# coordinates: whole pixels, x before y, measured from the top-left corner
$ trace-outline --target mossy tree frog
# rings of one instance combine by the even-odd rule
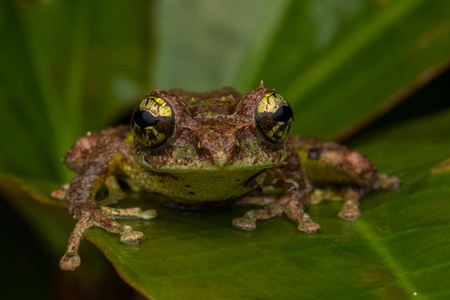
[[[144,239],[144,234],[114,220],[118,217],[133,217],[147,219],[155,217],[157,213],[153,210],[142,212],[139,208],[117,209],[104,205],[125,198],[118,181],[124,182],[133,190],[141,189],[164,196],[166,205],[181,207],[199,207],[227,201],[232,204],[246,204],[263,205],[258,209],[250,210],[242,217],[234,219],[231,223],[236,227],[245,230],[254,230],[257,220],[264,220],[282,214],[296,222],[299,231],[314,233],[320,230],[320,226],[312,220],[304,210],[312,201],[316,202],[323,198],[342,198],[344,203],[339,215],[343,219],[355,220],[359,215],[359,199],[370,191],[381,188],[396,188],[400,182],[397,178],[379,174],[373,163],[361,153],[331,142],[326,142],[319,139],[288,135],[294,120],[293,112],[288,102],[274,90],[266,88],[261,81],[260,86],[242,96],[231,87],[205,93],[188,92],[178,89],[164,91],[156,89],[142,99],[133,112],[131,126],[120,126],[84,136],[77,140],[64,159],[64,163],[77,173],[69,185],[51,195],[56,198],[65,199],[68,211],[78,221],[69,240],[67,251],[61,260],[60,266],[64,270],[74,270],[80,263],[78,249],[85,230],[92,226],[98,226],[110,232],[119,234],[123,243],[137,243]],[[104,184],[109,192],[107,199],[96,203],[96,195]]]

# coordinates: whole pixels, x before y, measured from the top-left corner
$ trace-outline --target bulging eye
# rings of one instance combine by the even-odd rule
[[[174,130],[174,113],[172,108],[167,101],[158,97],[150,96],[141,100],[140,104],[138,105],[133,113],[132,120],[132,126],[134,133],[136,142],[137,142],[146,147],[152,148],[156,148],[160,146],[170,138]]]
[[[286,138],[290,131],[293,123],[293,112],[288,102],[280,95],[274,92],[272,92],[264,95],[260,100],[256,108],[255,119],[258,129],[268,141],[274,144],[279,144]]]

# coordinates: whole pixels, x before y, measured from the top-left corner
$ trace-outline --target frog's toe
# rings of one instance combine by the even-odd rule
[[[142,219],[147,220],[152,219],[156,217],[157,217],[157,211],[153,209],[150,209],[152,210],[148,210],[143,212],[138,216]]]
[[[361,215],[358,208],[350,208],[348,209],[344,209],[337,215],[341,218],[345,220],[349,220],[352,221],[358,219],[360,216]]]
[[[60,263],[60,268],[65,271],[72,271],[76,269],[81,263],[81,260],[79,255],[77,254],[79,253],[67,253],[61,258]]]
[[[390,177],[385,174],[378,174],[378,180],[379,184],[382,189],[396,189],[401,185],[401,181],[399,178],[395,177]]]
[[[245,230],[250,231],[256,228],[256,220],[249,218],[237,218],[232,221],[233,226],[234,226],[242,230]]]
[[[142,211],[139,207],[129,208],[112,208],[107,206],[103,206],[102,205],[101,210],[108,215],[112,216],[116,218],[138,218],[147,220],[155,218],[157,215],[157,211],[153,209],[142,212]]]
[[[66,194],[70,186],[70,185],[68,182],[61,187],[61,189],[57,190],[51,192],[51,196],[53,199],[60,200],[65,200]]]
[[[138,231],[133,231],[133,230],[130,226],[126,226],[121,234],[120,242],[127,244],[137,244],[141,242],[141,241],[145,239],[145,235],[142,232]]]
[[[319,224],[315,223],[302,223],[304,224],[299,224],[298,229],[300,231],[302,231],[306,233],[318,233],[316,232],[320,231],[321,227]]]

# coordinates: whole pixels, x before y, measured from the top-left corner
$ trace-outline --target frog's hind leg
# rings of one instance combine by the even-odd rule
[[[342,209],[337,216],[345,220],[355,220],[359,218],[361,214],[359,210],[360,199],[366,194],[372,190],[383,189],[396,189],[400,186],[401,182],[397,177],[390,177],[385,174],[381,174],[377,174],[375,182],[370,186],[358,188],[356,187],[348,187],[343,189],[344,201]]]
[[[338,215],[341,218],[345,220],[355,220],[359,218],[361,214],[359,210],[359,205],[360,199],[364,194],[362,191],[355,188],[350,187],[346,189],[345,190],[343,206],[341,210]]]
[[[399,188],[401,184],[401,180],[397,177],[393,176],[394,177],[391,177],[385,174],[381,174],[381,173],[377,175],[377,182],[375,187],[373,188],[390,189],[395,189]]]
[[[355,220],[359,218],[361,214],[359,210],[360,200],[365,193],[364,193],[363,189],[354,187],[343,187],[339,188],[335,187],[333,188],[321,189],[315,189],[312,194],[311,201],[312,204],[317,204],[324,200],[339,201],[343,201],[343,205],[341,210],[338,215],[341,218],[345,220]]]
[[[343,205],[341,210],[338,215],[341,218],[345,220],[355,220],[359,218],[361,214],[359,209],[361,197],[373,190],[382,189],[395,189],[400,186],[401,182],[397,177],[390,177],[384,174],[377,174],[377,178],[372,185],[366,186],[364,187],[350,186],[338,188],[315,189],[312,195],[312,204],[318,204],[324,199],[333,201],[338,200],[343,201]]]

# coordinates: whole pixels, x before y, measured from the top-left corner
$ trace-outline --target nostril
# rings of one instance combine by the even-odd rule
[[[201,160],[205,160],[210,162],[211,163],[215,162],[214,161],[214,152],[210,144],[206,139],[203,139],[198,141],[198,145],[196,150],[198,155]]]
[[[229,163],[232,163],[238,160],[242,159],[243,153],[242,149],[240,148],[238,143],[234,143],[228,147],[227,148],[225,154]]]
[[[204,138],[203,136],[203,139],[199,141],[199,146],[200,144],[199,148],[206,149],[208,149],[210,144],[205,136]]]

